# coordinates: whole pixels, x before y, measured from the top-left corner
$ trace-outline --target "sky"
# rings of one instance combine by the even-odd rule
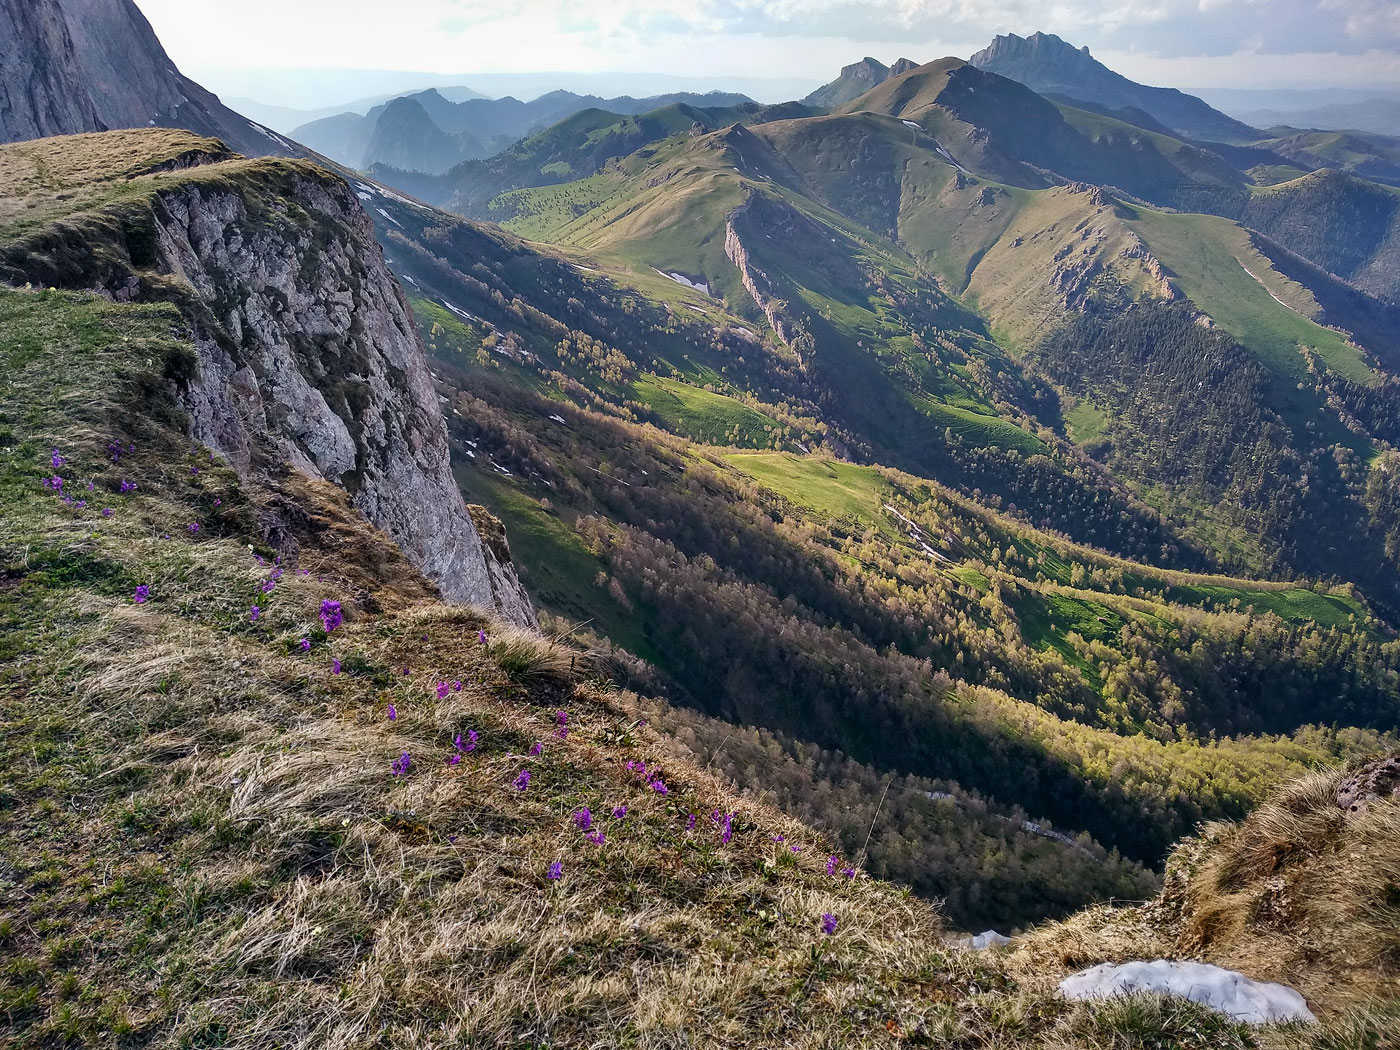
[[[785,78],[782,87],[833,80],[840,67],[868,54],[888,63],[901,56],[922,62],[949,55],[967,57],[999,33],[1055,32],[1136,81],[1189,88],[1400,86],[1400,0],[817,0],[136,0],[181,70],[215,90],[284,106],[328,105],[337,99],[312,97],[317,91],[345,91],[353,77],[308,77],[303,85],[272,70],[385,70],[461,74],[460,83],[471,84],[471,74],[559,71],[582,73],[621,72],[709,78]]]

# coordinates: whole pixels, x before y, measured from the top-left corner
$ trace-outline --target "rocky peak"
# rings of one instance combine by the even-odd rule
[[[181,74],[161,46],[153,30],[133,0],[0,0],[0,40],[5,40],[5,61],[0,72],[0,142],[18,141],[49,135],[154,126],[179,128],[219,138],[246,155],[303,155],[305,151],[224,107],[217,97]]]

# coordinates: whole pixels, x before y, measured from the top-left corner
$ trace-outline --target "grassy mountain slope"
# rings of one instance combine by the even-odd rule
[[[1184,1047],[1328,1046],[1336,1034],[1384,1031],[1384,1015],[1328,1012],[1330,1029],[1250,1032],[1183,1003],[1068,1005],[1052,993],[1063,964],[1021,969],[944,945],[936,911],[865,874],[828,876],[824,840],[765,806],[735,796],[637,717],[634,699],[579,680],[569,651],[437,604],[424,580],[331,489],[288,474],[244,481],[188,444],[167,378],[190,353],[171,308],[113,304],[84,293],[0,290],[0,345],[7,381],[0,466],[4,747],[23,758],[0,771],[4,968],[0,973],[0,1032],[16,1048],[72,1043],[241,1046],[437,1042],[668,1046],[695,1038],[728,1045],[900,1045],[957,1041],[970,1047],[1120,1045],[1124,1039]],[[258,525],[269,512],[285,518],[298,551],[270,593],[263,587],[277,555]],[[343,600],[345,622],[326,632],[317,617],[323,599]],[[57,472],[86,505],[64,503],[42,480]],[[586,807],[602,844],[587,842],[574,817]]]
[[[810,399],[809,367],[698,292],[663,307],[627,284],[624,272],[537,254],[501,234],[390,200],[385,235],[415,300],[453,422],[462,489],[506,519],[533,591],[544,608],[611,641],[622,680],[648,684],[721,721],[686,724],[701,749],[751,789],[777,791],[858,848],[869,832],[840,815],[859,804],[876,822],[871,864],[948,900],[959,917],[991,916],[973,888],[988,844],[1012,852],[1043,907],[1058,915],[1074,894],[1064,880],[1085,855],[1057,840],[1009,842],[984,830],[961,864],[929,845],[997,822],[964,823],[984,800],[1093,834],[1083,847],[1112,846],[1147,861],[1203,813],[1171,801],[1172,784],[1217,785],[1203,812],[1231,813],[1286,769],[1374,738],[1306,729],[1325,693],[1354,725],[1391,719],[1388,630],[1349,592],[1184,574],[1067,543],[926,479],[796,454],[841,439],[822,398]],[[792,768],[808,746],[847,754],[855,765],[824,764],[851,785],[838,806],[813,773]],[[1086,503],[1080,525],[1103,512],[1121,544],[1123,519],[1114,505]],[[1064,485],[1034,471],[1034,456],[1016,468],[1021,483]],[[728,722],[750,723],[769,733],[735,742]],[[881,817],[877,804],[886,779],[901,809]],[[1214,749],[1196,743],[1206,726],[1233,734]],[[1325,686],[1318,684],[1315,645],[1331,648]],[[968,800],[940,810],[926,793]],[[1146,528],[1137,541],[1160,557],[1159,543]],[[1082,474],[1083,491],[1111,492]],[[1236,683],[1258,680],[1257,699]],[[966,459],[989,469],[984,452]]]

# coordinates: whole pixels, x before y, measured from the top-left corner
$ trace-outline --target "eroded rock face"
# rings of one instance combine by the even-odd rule
[[[275,185],[201,180],[180,184],[160,193],[155,210],[158,267],[188,282],[209,314],[195,323],[199,369],[187,392],[193,438],[223,452],[239,470],[251,470],[260,462],[289,462],[302,471],[345,487],[359,511],[393,538],[450,601],[490,606],[518,625],[535,626],[535,615],[506,554],[504,562],[479,535],[451,474],[446,428],[408,305],[384,262],[370,222],[343,181],[306,166],[280,165],[259,172],[264,180],[275,175]]]
[[[0,141],[15,141],[68,133],[105,130],[94,101],[84,86],[76,48],[58,0],[0,0],[0,40],[4,45],[4,61],[0,63]]]

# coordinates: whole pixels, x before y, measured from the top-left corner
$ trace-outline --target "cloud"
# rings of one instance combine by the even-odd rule
[[[1400,54],[1400,0],[392,0],[138,0],[177,62],[197,68],[251,67],[400,69],[461,73],[545,70],[678,72],[687,74],[797,76],[824,79],[865,53],[890,60],[901,55],[924,61],[950,54],[966,56],[1000,33],[1052,32],[1099,55],[1129,56],[1139,65],[1180,60],[1228,72],[1231,56],[1302,56],[1290,72],[1302,84],[1354,80],[1346,65],[1366,57],[1365,69],[1384,69],[1385,56]]]

